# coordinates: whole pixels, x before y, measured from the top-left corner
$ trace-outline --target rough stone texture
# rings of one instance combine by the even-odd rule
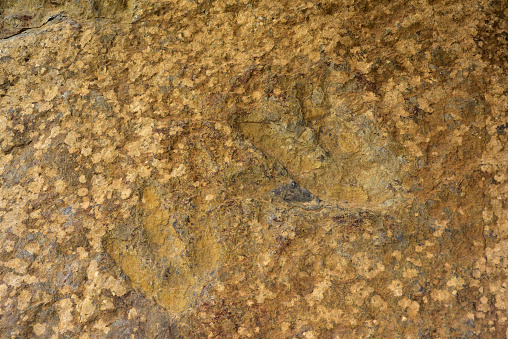
[[[0,333],[2,338],[367,338],[506,338],[508,321],[507,253],[508,249],[507,175],[508,83],[508,1],[264,1],[149,1],[39,1],[0,1]]]

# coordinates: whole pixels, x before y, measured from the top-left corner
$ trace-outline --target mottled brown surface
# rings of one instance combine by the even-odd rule
[[[508,321],[507,253],[508,249],[507,177],[508,93],[508,3],[504,1],[148,1],[40,1],[0,1],[0,337],[5,338],[462,338],[506,338]]]

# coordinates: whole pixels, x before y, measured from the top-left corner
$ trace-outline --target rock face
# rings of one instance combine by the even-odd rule
[[[507,335],[508,317],[507,255],[508,247],[507,181],[508,77],[508,2],[500,1],[225,1],[41,1],[0,1],[0,332],[4,338],[274,338],[457,337],[502,338]]]

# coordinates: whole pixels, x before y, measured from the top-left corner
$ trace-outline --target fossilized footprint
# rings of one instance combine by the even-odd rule
[[[177,313],[185,310],[201,291],[204,285],[210,281],[210,276],[217,267],[221,252],[221,247],[212,233],[212,229],[204,227],[196,228],[199,220],[195,220],[196,215],[180,220],[171,215],[171,211],[162,207],[160,198],[153,187],[147,187],[143,192],[143,196],[136,222],[129,225],[123,224],[116,227],[105,243],[108,252],[134,284],[143,291],[145,295],[154,297],[159,304]]]
[[[319,198],[334,202],[345,201],[369,207],[374,207],[381,204],[391,205],[401,197],[394,188],[400,185],[400,169],[403,161],[399,147],[377,127],[375,123],[360,113],[352,112],[346,104],[327,99],[321,87],[308,85],[298,89],[287,89],[284,102],[265,98],[261,100],[259,106],[237,118],[236,125],[240,132],[257,147],[270,156],[279,161],[286,167],[292,178]]]

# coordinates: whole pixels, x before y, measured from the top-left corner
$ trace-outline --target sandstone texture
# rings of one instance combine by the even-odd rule
[[[0,338],[506,338],[508,331],[508,148],[508,1],[489,1],[257,0],[105,0],[0,1]]]

